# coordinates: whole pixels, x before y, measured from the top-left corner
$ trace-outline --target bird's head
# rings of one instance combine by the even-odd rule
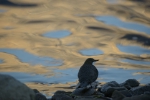
[[[93,64],[91,63],[95,62],[100,60],[96,60],[92,58],[88,58],[87,60],[86,58],[85,64]]]

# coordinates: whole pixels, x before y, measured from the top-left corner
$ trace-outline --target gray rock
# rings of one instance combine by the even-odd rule
[[[120,87],[120,86],[116,81],[113,81],[109,82],[105,84],[101,87],[101,92],[105,93],[108,89],[108,88],[113,87]]]
[[[24,84],[12,77],[12,76],[0,74],[0,100],[35,100],[35,94],[33,90],[28,87]]]
[[[51,100],[75,100],[70,96],[64,91],[56,91],[52,97]]]
[[[120,90],[118,91],[122,90],[126,90],[127,89],[123,87],[119,87],[121,86],[115,81],[110,81],[112,82],[109,82],[105,84],[100,88],[102,89],[98,89],[98,91],[104,93],[106,97],[107,96],[110,97],[115,90]]]
[[[103,94],[105,94],[105,96],[111,97],[112,93],[116,90],[120,91],[124,90],[128,90],[124,87],[109,87],[108,89],[107,87],[107,91]]]
[[[98,85],[99,85],[99,82],[95,81],[96,82],[93,82],[85,87],[80,88],[80,83],[78,83],[76,88],[72,93],[72,95],[81,96],[89,96],[95,93]]]
[[[114,91],[112,95],[112,99],[115,100],[150,100],[150,95],[148,94],[136,95],[137,96],[127,97],[123,95],[123,94],[118,91]]]
[[[150,85],[144,85],[146,86],[141,86],[130,89],[130,90],[133,96],[134,95],[140,95],[145,93],[146,92],[150,92]]]
[[[135,79],[129,79],[124,82],[119,85],[122,86],[123,86],[127,88],[128,89],[132,89],[130,88],[139,86],[140,83]]]
[[[88,96],[81,96],[74,99],[77,100],[113,100],[110,98],[104,97],[100,97],[96,98],[98,97]]]
[[[35,100],[47,100],[47,99],[44,95],[40,93],[36,93]]]
[[[144,94],[140,95],[130,97],[126,97],[123,99],[121,100],[150,100],[150,95]]]
[[[75,89],[72,93],[72,95],[81,96],[89,96],[95,93],[97,91],[95,89],[91,88],[79,88]]]
[[[119,91],[115,90],[112,95],[112,99],[115,100],[121,100],[126,97],[121,93]]]
[[[131,91],[129,90],[125,90],[121,91],[118,91],[127,97],[131,97],[132,95]]]

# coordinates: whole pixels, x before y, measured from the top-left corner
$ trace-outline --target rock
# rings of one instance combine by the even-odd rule
[[[105,96],[111,97],[112,93],[116,90],[125,90],[127,89],[123,87],[119,87],[121,86],[115,81],[110,81],[112,82],[109,82],[105,84],[99,89],[97,90],[105,94]]]
[[[122,86],[123,86],[127,88],[128,89],[132,89],[130,88],[139,86],[140,83],[135,79],[129,79],[124,82],[119,85]]]
[[[94,82],[90,83],[92,84],[87,85],[87,88],[92,88],[96,89],[99,84],[100,83],[96,81]],[[80,83],[78,83],[76,87],[76,89],[80,87]]]
[[[110,87],[106,89],[108,90],[104,93],[106,95],[104,96],[111,97],[112,93],[116,90],[120,91],[124,90],[128,90],[124,87]]]
[[[121,100],[126,97],[118,91],[116,90],[115,90],[112,95],[112,99],[115,100]]]
[[[143,95],[139,95],[130,97],[126,97],[123,99],[121,100],[150,100],[150,95],[146,94],[141,94]]]
[[[76,100],[113,100],[110,98],[106,97],[102,97],[98,95],[95,95],[91,96],[79,96],[73,99]]]
[[[130,90],[133,96],[134,95],[140,95],[145,93],[146,92],[150,92],[150,85],[144,85],[146,86],[141,86],[133,88]]]
[[[127,97],[131,97],[132,95],[131,91],[129,90],[124,90],[122,91],[118,91],[121,93],[125,96]]]
[[[68,94],[64,91],[56,91],[52,97],[51,100],[74,100],[71,96],[67,95]]]
[[[36,93],[35,100],[47,100],[47,99],[44,95],[40,93]]]
[[[94,98],[94,97],[87,96],[87,97],[79,97],[74,100],[108,100],[108,99],[103,99],[103,98]],[[110,100],[110,99],[109,99]]]
[[[33,89],[34,93],[40,93],[37,89]]]
[[[109,82],[105,84],[101,87],[101,92],[105,93],[106,92],[108,88],[113,87],[120,87],[120,86],[116,81],[113,81]]]
[[[96,89],[99,84],[96,80],[95,82],[90,83],[92,84],[87,85],[87,87],[79,88],[80,87],[80,83],[78,83],[76,88],[72,93],[72,95],[81,96],[89,96],[95,93],[96,91]]]
[[[89,96],[95,93],[97,91],[95,89],[91,88],[79,88],[75,89],[72,93],[72,95],[81,96]]]
[[[148,95],[147,93],[140,95],[133,96],[131,97],[127,97],[123,95],[123,94],[118,91],[114,91],[112,95],[112,99],[115,100],[150,100],[150,96],[148,92]]]
[[[35,100],[35,94],[33,90],[28,87],[24,84],[12,77],[12,76],[0,74],[0,100]]]

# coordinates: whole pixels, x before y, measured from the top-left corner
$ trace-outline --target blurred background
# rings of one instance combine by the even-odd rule
[[[35,88],[47,96],[51,96],[56,90],[61,90],[72,91],[72,86],[78,83],[77,72],[87,58],[100,59],[95,64],[99,71],[99,76],[98,81],[101,83],[112,81],[116,81],[121,83],[128,79],[137,79],[140,83],[145,84],[149,83],[150,77],[150,18],[150,4],[149,0],[73,0],[10,0],[0,0],[0,73],[4,74],[8,74],[23,82],[32,88]]]

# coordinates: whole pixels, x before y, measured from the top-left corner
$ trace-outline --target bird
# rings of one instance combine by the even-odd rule
[[[83,65],[81,66],[78,73],[78,77],[80,85],[79,88],[83,88],[86,87],[93,82],[97,80],[96,79],[98,78],[98,72],[97,68],[93,65],[93,62],[99,61],[100,60],[96,60],[92,58],[87,58]]]

